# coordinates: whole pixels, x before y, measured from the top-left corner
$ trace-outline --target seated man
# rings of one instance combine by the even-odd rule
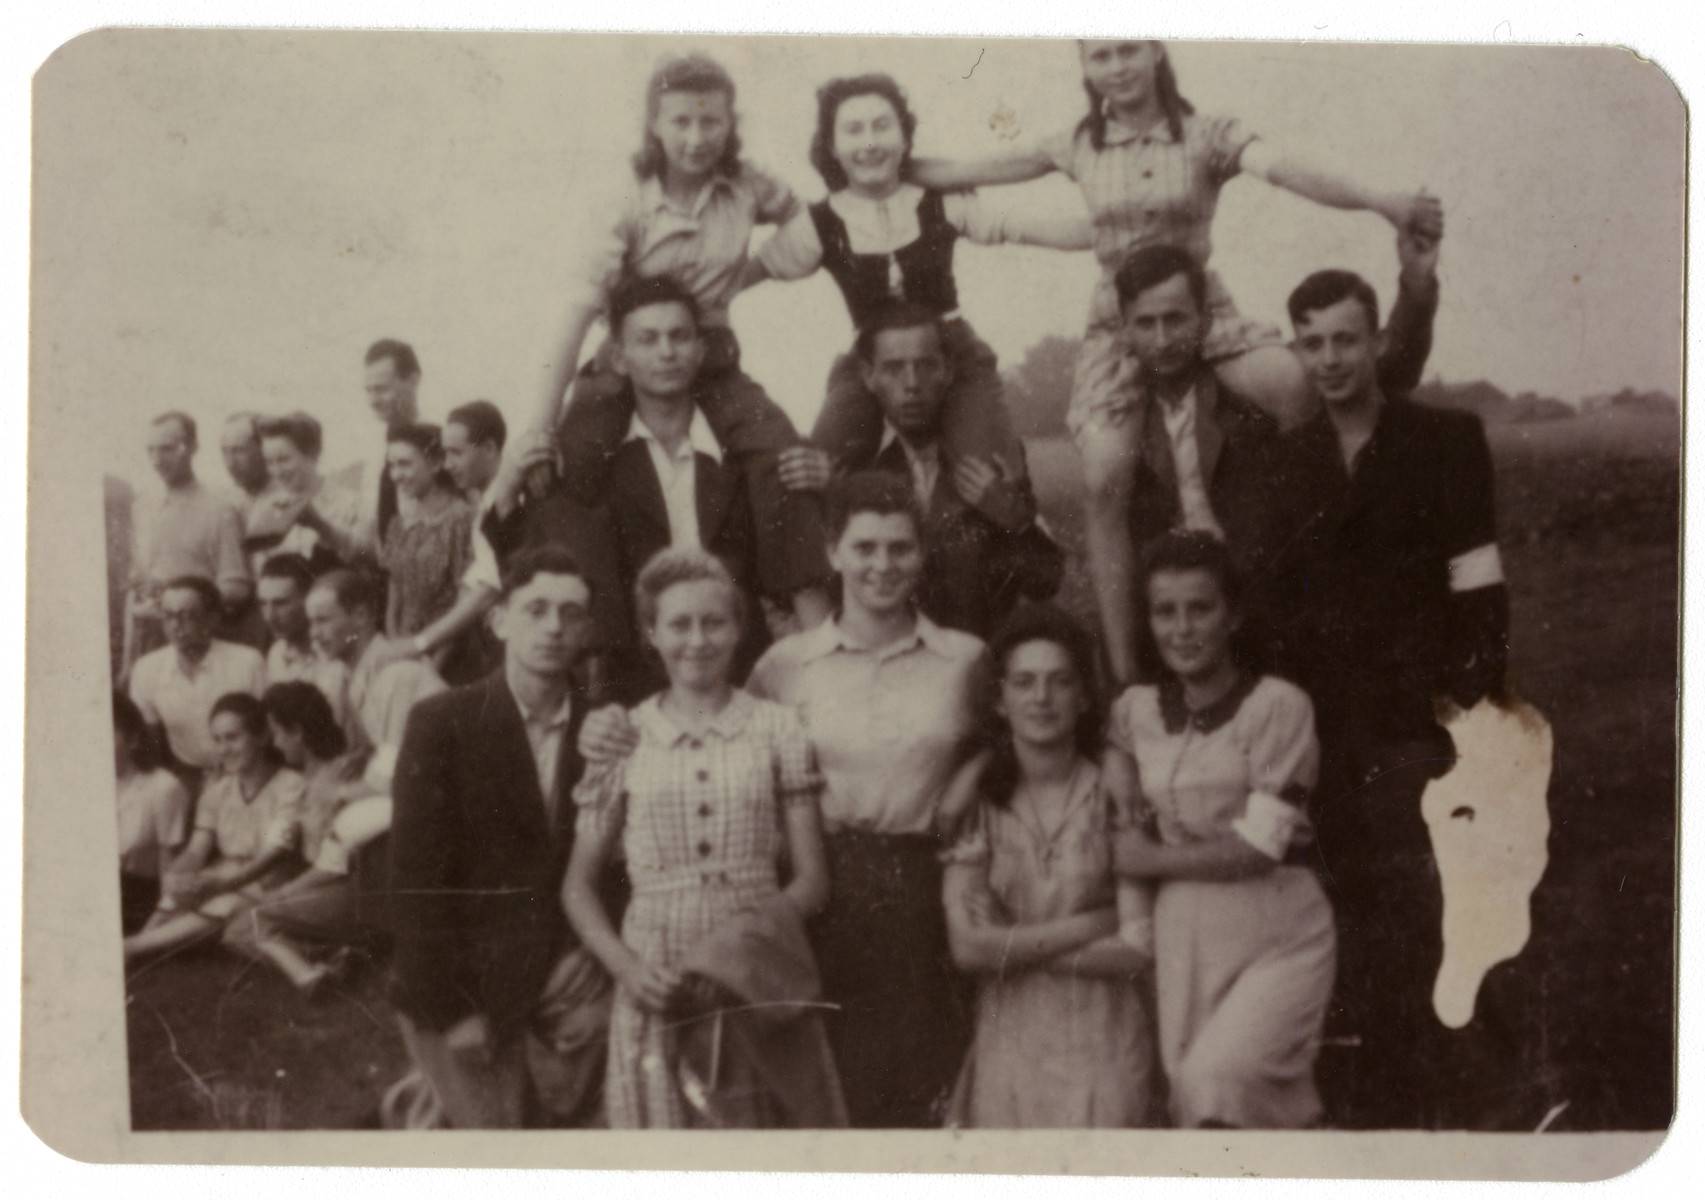
[[[365,778],[388,802],[391,778],[408,715],[418,701],[447,689],[445,684],[427,663],[399,655],[379,631],[383,612],[383,591],[376,579],[362,571],[338,568],[316,579],[305,606],[312,637],[320,655],[340,661],[349,670],[344,701],[362,745],[372,748]]]
[[[265,663],[260,653],[250,647],[214,638],[213,631],[221,606],[221,594],[210,579],[191,575],[166,581],[158,602],[168,644],[143,656],[135,665],[130,678],[129,695],[158,739],[161,734],[192,794],[198,791],[203,774],[216,766],[218,757],[208,722],[215,703],[228,693],[241,692],[258,698],[265,687]]]
[[[1466,707],[1503,695],[1510,604],[1496,539],[1492,457],[1478,416],[1419,405],[1382,382],[1377,300],[1369,284],[1347,271],[1322,271],[1306,279],[1289,297],[1297,352],[1325,407],[1290,435],[1312,469],[1312,514],[1299,540],[1298,572],[1307,582],[1308,605],[1298,609],[1296,672],[1315,700],[1323,763],[1314,806],[1319,864],[1339,919],[1339,979],[1328,1030],[1358,1040],[1356,1051],[1322,1056],[1321,1081],[1333,1123],[1357,1127],[1531,1128],[1544,1107],[1529,1094],[1538,1073],[1522,1059],[1524,1034],[1510,993],[1483,992],[1475,1019],[1459,1031],[1445,1028],[1432,1009],[1432,987],[1442,956],[1442,894],[1421,798],[1428,782],[1451,769],[1456,749],[1436,715],[1441,701]],[[1437,244],[1409,248],[1405,267],[1432,271]]]
[[[879,451],[868,461],[848,462],[849,470],[878,469],[909,478],[924,514],[925,567],[917,598],[921,610],[936,623],[986,639],[1023,596],[1033,600],[1047,599],[1058,589],[1063,573],[1063,554],[1036,520],[1036,506],[1019,444],[1017,462],[966,459],[949,468],[942,447],[946,399],[954,383],[939,318],[916,306],[897,302],[881,311],[862,331],[855,346],[866,388],[878,398],[886,424]]]
[[[1244,651],[1263,659],[1261,623],[1273,605],[1274,556],[1301,519],[1299,486],[1287,481],[1294,455],[1278,441],[1279,428],[1270,415],[1217,380],[1214,365],[1203,360],[1203,342],[1210,326],[1203,269],[1182,250],[1162,243],[1134,251],[1114,277],[1126,350],[1137,362],[1133,477],[1129,490],[1130,537],[1106,546],[1091,533],[1090,560],[1108,653],[1116,678],[1125,683],[1147,671],[1138,663],[1133,622],[1133,568],[1148,541],[1171,529],[1202,530],[1223,538],[1251,585]],[[1397,239],[1405,270],[1380,361],[1381,380],[1387,387],[1413,388],[1418,382],[1430,348],[1437,283],[1404,248],[1430,241],[1424,235],[1403,230]]]
[[[789,572],[766,569],[759,547],[745,473],[729,460],[698,406],[693,386],[705,352],[697,306],[690,294],[666,278],[624,284],[610,298],[609,319],[617,369],[623,376],[633,411],[626,436],[596,470],[596,481],[578,480],[575,491],[600,497],[598,509],[575,505],[578,514],[603,514],[610,527],[613,575],[623,601],[624,654],[615,654],[609,682],[617,694],[637,700],[664,684],[659,664],[630,650],[639,643],[633,632],[630,595],[639,571],[654,553],[670,545],[699,546],[723,560],[743,589],[754,595],[764,590],[764,579],[785,577]],[[517,508],[487,526],[499,548],[519,545]],[[741,678],[764,647],[764,630],[754,621],[737,664]],[[792,595],[770,591],[765,598],[784,608],[792,607]],[[494,501],[494,513],[511,507],[510,497],[501,493]],[[524,476],[534,459],[516,461],[515,474]],[[505,489],[514,494],[520,484],[512,480]]]

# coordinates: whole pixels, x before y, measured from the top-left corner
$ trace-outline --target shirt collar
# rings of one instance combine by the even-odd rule
[[[894,443],[899,443],[909,459],[921,459],[927,461],[940,461],[939,440],[931,442],[922,449],[916,448],[902,437],[897,429],[885,421],[881,440],[877,454],[885,453]]]
[[[720,464],[723,460],[723,450],[710,428],[701,409],[695,403],[689,427],[686,445],[696,452],[705,454]],[[662,451],[662,446],[656,435],[642,420],[636,410],[631,420],[624,443],[637,440],[655,444]]]
[[[653,175],[646,178],[641,184],[640,198],[642,209],[648,213],[663,211],[679,212],[665,192],[659,175]],[[717,170],[695,196],[687,215],[698,216],[707,204],[713,191],[731,192],[735,182],[723,171]]]
[[[1191,724],[1200,733],[1210,733],[1226,724],[1233,718],[1259,681],[1259,676],[1245,670],[1227,694],[1203,708],[1192,711],[1186,706],[1181,682],[1171,674],[1166,675],[1159,684],[1159,704],[1166,732],[1174,735],[1182,733]]]
[[[868,649],[850,637],[843,629],[838,617],[826,620],[804,636],[808,639],[804,647],[804,661],[813,661],[842,650],[853,653],[870,653]],[[892,657],[920,647],[945,655],[944,630],[919,611],[912,635],[883,648],[879,653],[882,658]]]
[[[694,740],[694,735],[682,727],[661,708],[661,695],[650,698],[632,712],[633,723],[643,732],[647,732],[667,747],[673,747],[684,741]],[[733,692],[729,702],[709,723],[706,732],[726,741],[736,738],[747,724],[754,702],[750,695],[738,688]]]
[[[547,714],[541,714],[531,709],[511,687],[510,691],[525,724],[550,732],[565,729],[571,720],[573,696],[572,692],[565,693],[563,700],[554,712]]]
[[[1144,129],[1138,129],[1123,122],[1109,113],[1106,121],[1104,145],[1120,145],[1141,141],[1172,144],[1180,140],[1173,136],[1170,123],[1165,117]]]

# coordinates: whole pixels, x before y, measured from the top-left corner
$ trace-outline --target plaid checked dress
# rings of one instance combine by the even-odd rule
[[[793,709],[737,691],[703,738],[696,738],[673,722],[652,697],[630,713],[640,741],[631,756],[590,772],[575,790],[578,836],[590,836],[614,821],[619,827],[633,894],[622,925],[622,940],[642,959],[674,967],[690,947],[731,915],[778,893],[777,865],[785,847],[782,820],[787,805],[818,803],[823,784],[810,741]],[[692,1122],[668,1061],[665,1019],[642,1008],[619,986],[612,1013],[605,1103],[612,1128],[685,1128]]]

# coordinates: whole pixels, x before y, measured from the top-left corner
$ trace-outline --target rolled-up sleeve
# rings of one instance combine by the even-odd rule
[[[1025,244],[1069,251],[1091,249],[1092,233],[1087,209],[1077,206],[1063,207],[1051,206],[1041,211],[1029,211],[1022,207],[1012,208],[1010,195],[993,197],[972,192],[951,194],[943,198],[946,220],[972,241],[982,245]]]
[[[780,280],[793,280],[805,278],[817,270],[822,260],[823,248],[814,222],[808,212],[801,212],[785,224],[758,249],[756,256],[773,278]]]

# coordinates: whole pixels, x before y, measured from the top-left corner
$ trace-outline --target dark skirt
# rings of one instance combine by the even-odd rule
[[[851,1124],[863,1128],[933,1127],[942,1123],[948,1096],[968,1046],[971,1027],[968,984],[951,966],[942,901],[938,841],[930,835],[888,835],[845,831],[829,833],[825,841],[831,885],[830,902],[810,931],[826,999],[840,1007],[828,1017],[828,1033],[841,1077]]]

